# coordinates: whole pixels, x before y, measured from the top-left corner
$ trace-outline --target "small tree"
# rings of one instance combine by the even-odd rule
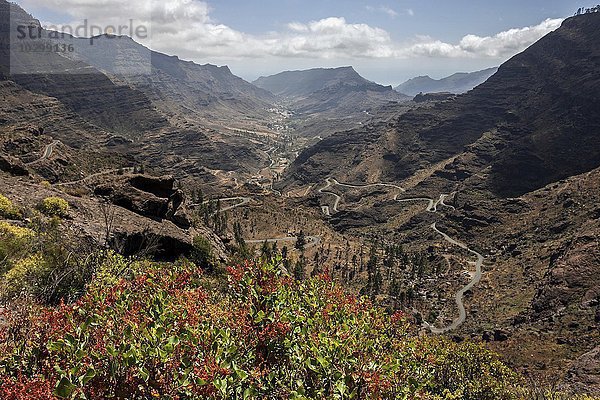
[[[300,251],[304,251],[306,244],[306,237],[303,231],[304,230],[301,230],[297,237],[296,243],[295,244],[295,248],[299,250]]]
[[[212,245],[209,240],[202,236],[196,236],[193,240],[193,247],[192,251],[190,255],[190,260],[197,265],[207,269],[212,270],[214,267],[215,259],[214,261],[213,250]]]
[[[299,281],[304,280],[305,276],[305,269],[306,261],[303,254],[301,256],[296,263],[294,269],[294,278]]]

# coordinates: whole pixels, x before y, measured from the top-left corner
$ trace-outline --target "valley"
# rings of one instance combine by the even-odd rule
[[[267,296],[289,286],[304,286],[307,296],[322,290],[344,303],[373,306],[411,326],[401,334],[451,346],[474,345],[498,353],[500,362],[535,385],[595,396],[600,392],[600,190],[600,47],[600,12],[581,13],[498,67],[435,81],[428,77],[413,78],[395,89],[364,79],[353,67],[319,68],[263,76],[251,83],[234,75],[228,67],[196,63],[154,51],[127,37],[97,36],[97,49],[85,45],[87,39],[70,36],[56,39],[19,5],[0,0],[0,54],[36,73],[11,75],[10,65],[0,64],[0,224],[6,243],[35,237],[28,250],[0,247],[0,274],[19,290],[0,285],[0,332],[7,321],[3,314],[22,299],[33,298],[45,305],[76,303],[99,275],[107,288],[130,285],[125,280],[152,264],[185,270],[178,280],[190,282],[189,264],[202,266],[202,283],[188,295],[200,304],[209,297],[197,293],[209,287],[218,300],[230,305],[244,297],[229,298],[231,288],[245,285],[240,275],[257,273],[255,297]],[[50,52],[37,56],[13,54],[4,41],[16,22],[39,28],[41,39],[75,46],[68,57]],[[45,257],[61,264],[43,271],[44,285],[27,276],[27,265]],[[101,249],[102,258],[118,264],[117,271],[85,270],[97,255],[90,249]],[[264,298],[248,322],[257,325],[280,314],[267,315]],[[296,316],[260,332],[260,339],[283,332]],[[330,366],[320,354],[308,376]],[[165,298],[185,289],[176,285],[165,289]],[[205,312],[223,319],[214,303]],[[128,281],[138,289],[147,276]],[[277,271],[253,270],[261,262]],[[173,348],[180,340],[174,336],[166,340]],[[328,305],[318,311],[328,321]],[[173,313],[194,314],[184,307]],[[25,277],[15,284],[11,274]],[[269,285],[281,278],[277,291]],[[55,249],[47,238],[60,243]]]

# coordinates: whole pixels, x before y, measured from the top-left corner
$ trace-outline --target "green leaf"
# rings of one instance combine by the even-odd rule
[[[143,382],[148,382],[149,378],[149,372],[146,368],[142,367],[140,367],[139,371],[140,373],[140,377],[145,381]]]
[[[338,393],[343,397],[345,394],[347,390],[346,384],[342,381],[338,381],[335,385],[335,388]]]
[[[236,374],[241,381],[244,381],[249,375],[248,373],[243,370],[239,369],[236,369]]]
[[[61,398],[70,398],[76,388],[76,386],[72,384],[68,378],[64,377],[63,376],[59,382],[58,382],[54,391],[53,394]]]
[[[83,386],[84,385],[85,385],[96,376],[96,372],[93,368],[89,368],[86,372],[85,374],[80,377],[79,376],[79,380]]]
[[[243,394],[243,398],[246,399],[252,398],[252,397],[256,395],[256,391],[252,388],[246,388]]]
[[[259,323],[264,320],[265,316],[264,310],[263,312],[262,310],[258,312],[254,320],[255,323]]]
[[[208,383],[209,382],[203,379],[199,378],[197,379],[196,380],[196,384],[199,386],[206,386]]]
[[[59,340],[60,341],[52,341],[47,344],[47,349],[52,352],[55,351],[60,351],[64,348],[64,344],[63,342]]]
[[[329,361],[325,359],[325,358],[321,356],[317,356],[317,360],[322,367],[324,368],[328,368],[329,364],[330,365]]]
[[[87,354],[87,352],[81,349],[79,349],[75,354],[77,361],[81,361]]]

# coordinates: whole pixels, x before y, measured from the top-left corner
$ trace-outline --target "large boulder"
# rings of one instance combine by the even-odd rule
[[[167,219],[186,229],[190,227],[190,220],[181,208],[185,200],[184,193],[175,187],[175,180],[172,176],[154,177],[143,175],[129,175],[125,176],[119,176],[96,186],[94,193],[98,196],[106,197],[114,204],[127,209],[140,215],[157,220]]]
[[[28,176],[29,172],[25,166],[21,161],[16,158],[5,155],[0,155],[0,171],[3,171],[15,176]]]

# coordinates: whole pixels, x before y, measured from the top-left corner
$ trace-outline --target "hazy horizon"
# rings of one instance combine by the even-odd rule
[[[168,0],[164,2],[137,0],[106,0],[91,2],[84,0],[17,0],[20,5],[46,25],[65,26],[87,20],[100,26],[118,25],[131,20],[150,28],[151,35],[145,39],[133,38],[153,50],[201,64],[227,65],[233,73],[248,81],[285,71],[352,66],[365,78],[381,84],[395,86],[415,76],[427,75],[437,79],[459,72],[472,72],[498,66],[559,26],[564,19],[574,13],[581,4],[574,1],[544,1],[473,4],[461,0],[453,4],[436,4],[432,2],[402,1],[342,1],[301,2],[297,0],[239,1]]]

